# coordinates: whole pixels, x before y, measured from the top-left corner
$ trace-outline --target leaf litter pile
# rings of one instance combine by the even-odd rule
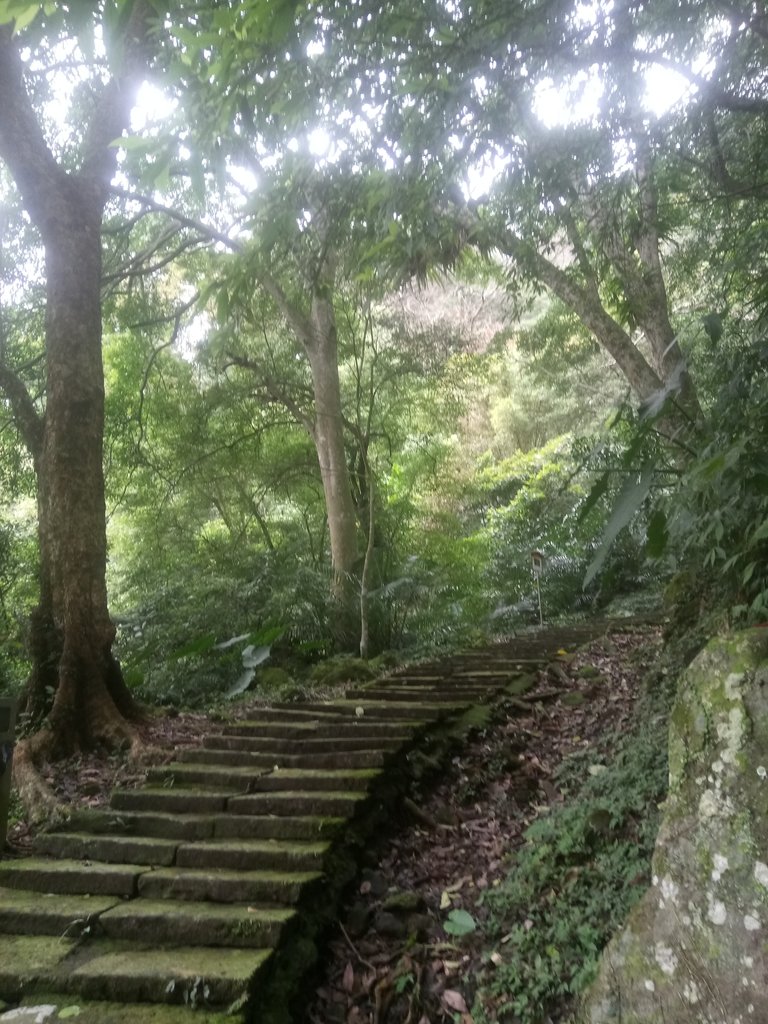
[[[628,729],[641,680],[660,649],[658,629],[612,634],[570,654],[564,652],[541,673],[524,701],[510,699],[500,705],[494,721],[455,755],[436,788],[405,802],[402,828],[371,860],[327,947],[323,978],[305,1015],[310,1024],[473,1024],[471,1011],[479,974],[500,957],[482,940],[486,914],[481,894],[498,886],[509,870],[509,856],[522,844],[525,828],[540,814],[564,800],[553,777],[563,758],[576,753],[586,754],[599,771],[610,757],[609,738]]]

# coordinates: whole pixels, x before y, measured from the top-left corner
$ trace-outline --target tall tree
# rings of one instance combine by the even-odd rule
[[[97,744],[114,745],[137,739],[129,720],[138,714],[111,649],[116,631],[108,613],[106,583],[106,536],[103,469],[104,387],[101,347],[101,223],[117,161],[116,141],[128,125],[135,94],[145,68],[145,42],[150,9],[140,0],[124,9],[128,16],[119,24],[102,23],[110,76],[91,80],[88,99],[90,111],[74,168],[70,164],[72,153],[57,158],[33,99],[29,59],[22,60],[21,49],[34,42],[16,35],[9,24],[0,28],[0,157],[6,165],[44,248],[46,291],[45,344],[46,389],[44,413],[38,411],[20,376],[6,365],[0,381],[30,453],[37,475],[40,561],[40,601],[32,616],[31,640],[33,663],[26,706],[37,720],[48,711],[45,727],[20,744],[14,766],[23,799],[45,803],[49,796],[33,767],[41,756],[59,756]],[[53,53],[41,42],[43,66]]]

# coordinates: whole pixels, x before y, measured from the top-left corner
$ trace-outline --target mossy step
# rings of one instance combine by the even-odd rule
[[[479,702],[492,699],[499,687],[493,687],[487,684],[482,684],[475,688],[457,687],[448,684],[442,688],[398,687],[363,689],[347,691],[346,695],[349,699],[360,700],[393,700],[399,702],[439,703],[444,701],[452,703],[460,702],[464,703]]]
[[[150,838],[164,838],[170,840],[191,840],[210,838],[214,835],[214,818],[210,815],[168,813],[145,811],[94,810],[74,811],[60,828],[73,829],[95,835],[108,833],[124,836],[144,836]]]
[[[465,702],[458,701],[434,702],[402,702],[382,700],[378,701],[371,701],[366,698],[362,700],[340,702],[333,705],[335,713],[348,717],[373,721],[387,721],[399,724],[400,719],[428,722],[443,717],[451,712],[460,710],[465,706]],[[310,705],[315,708],[323,706]]]
[[[353,734],[326,737],[308,740],[302,740],[300,745],[280,740],[267,739],[248,735],[247,733],[206,737],[203,748],[214,750],[222,749],[269,753],[274,754],[291,754],[299,750],[304,754],[360,751],[369,749],[373,746],[382,750],[395,750],[412,740],[412,734],[404,731],[375,738],[366,735],[365,730],[361,730],[360,736]]]
[[[42,981],[55,973],[60,963],[65,960],[77,945],[77,940],[59,936],[41,936],[21,935],[4,932],[2,936],[2,955],[0,955],[0,999],[12,1002],[18,1000],[24,992],[41,985]]]
[[[276,946],[285,926],[296,914],[293,909],[255,906],[248,904],[226,904],[165,899],[157,900],[138,899],[120,903],[100,916],[98,924],[99,931],[111,939],[126,940],[143,943],[257,948],[272,948]]]
[[[220,839],[271,839],[317,841],[325,837],[333,837],[339,834],[346,823],[346,819],[342,817],[331,817],[275,815],[226,814],[214,817],[214,836]]]
[[[243,720],[225,727],[220,734],[214,735],[257,737],[273,741],[281,741],[286,749],[290,740],[294,749],[298,745],[292,741],[299,740],[302,750],[307,744],[321,740],[354,738],[352,739],[367,738],[377,742],[409,735],[416,731],[422,723],[417,720],[407,721],[387,721],[365,720],[357,714],[353,717],[347,714],[329,720],[311,730],[306,730],[299,738],[289,734],[285,737],[278,737],[266,734],[264,725],[259,720]]]
[[[147,865],[167,866],[173,864],[176,852],[177,841],[151,837],[119,835],[115,836],[60,832],[39,835],[35,843],[35,848],[38,853],[55,857]]]
[[[222,868],[230,870],[301,870],[318,871],[322,866],[322,861],[330,846],[330,842],[293,842],[274,839],[263,839],[259,840],[241,839],[188,844],[180,846],[177,855],[177,866],[185,868]]]
[[[254,974],[262,969],[272,954],[272,949],[227,949],[204,946],[138,949],[133,945],[104,939],[81,946],[50,978],[52,986],[89,999],[99,999],[165,1003],[183,1003],[194,1006],[197,1002],[220,1006],[232,1003],[245,991]]]
[[[190,748],[179,752],[179,762],[191,764],[215,764],[247,767],[253,765],[263,768],[343,768],[354,769],[381,766],[385,760],[385,751],[372,749],[359,751],[324,753],[292,754],[261,753],[248,751]]]
[[[71,1006],[77,1005],[76,1024],[235,1024],[236,1019],[225,1010],[213,1010],[197,1005],[193,1019],[187,1005],[168,1006],[163,1004],[116,1002],[97,1000],[86,1000],[79,996],[75,1004],[70,996],[60,993],[39,992],[24,999],[20,1006],[28,1010],[29,1016],[22,1017],[18,1015],[14,1018],[18,1024],[36,1024],[40,1021],[39,1010],[42,1006],[46,1011],[55,1007],[44,1019],[46,1024],[59,1024],[65,1020],[73,1021]],[[64,1010],[64,1016],[59,1015]]]
[[[66,896],[58,894],[48,894],[41,897],[41,893],[1,888],[0,893],[0,934],[53,935],[75,939],[91,926],[95,918],[118,903],[120,898],[112,896],[99,897],[83,895],[79,896]]]
[[[128,790],[117,790],[113,792],[110,802],[111,807],[118,811],[158,811],[168,813],[185,813],[212,814],[224,811],[231,792],[211,791],[202,788],[188,789],[178,789],[171,787],[144,787],[140,789]]]
[[[17,860],[0,862],[0,886],[46,893],[134,896],[140,876],[151,869],[129,864],[107,864],[70,860],[52,860],[41,858],[26,858]]]
[[[280,791],[255,793],[231,798],[229,809],[233,814],[264,815],[318,815],[324,817],[351,817],[368,796],[366,792],[354,791],[331,792],[327,791]]]
[[[255,785],[261,775],[270,772],[272,768],[255,766],[249,767],[172,762],[149,770],[147,780],[149,786],[178,787],[201,786],[218,791],[228,791],[232,793],[248,791],[251,786]]]
[[[141,897],[150,900],[174,899],[223,903],[265,903],[291,906],[297,902],[305,886],[322,878],[322,874],[318,872],[284,871],[250,871],[219,869],[197,869],[163,868],[148,873],[139,880],[139,892]]]
[[[253,783],[252,792],[303,791],[361,791],[368,788],[372,782],[382,774],[381,769],[374,768],[352,769],[334,769],[278,768],[267,774],[262,775]]]

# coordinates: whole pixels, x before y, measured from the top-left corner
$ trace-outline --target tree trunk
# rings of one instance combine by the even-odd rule
[[[357,558],[357,524],[344,441],[335,316],[331,300],[325,296],[314,293],[310,315],[312,332],[305,345],[311,368],[315,413],[312,433],[317,453],[327,513],[333,575],[332,595],[337,606],[336,639],[344,648],[354,644],[357,634],[356,582],[355,573]]]
[[[137,739],[130,721],[138,711],[110,649],[116,632],[108,614],[106,584],[106,525],[103,468],[104,390],[101,344],[101,220],[117,155],[112,143],[129,121],[133,93],[148,9],[141,1],[135,5],[123,40],[122,77],[105,85],[85,135],[80,170],[71,174],[60,166],[49,149],[27,93],[16,41],[8,28],[0,28],[0,155],[12,174],[28,212],[43,238],[46,270],[46,413],[31,433],[38,486],[40,557],[40,602],[32,617],[31,648],[33,663],[27,706],[37,717],[49,710],[47,726],[28,742],[17,773],[21,787],[29,787],[29,767],[42,756],[60,756],[99,744],[113,746]]]
[[[87,186],[72,189],[46,239],[47,300],[46,335],[47,393],[44,437],[40,471],[40,500],[41,577],[50,584],[50,597],[41,591],[40,618],[58,645],[58,681],[50,721],[58,754],[127,736],[122,715],[134,715],[137,709],[122,682],[120,670],[110,650],[116,632],[108,614],[106,584],[106,523],[103,470],[104,389],[101,344],[101,203]],[[33,692],[33,702],[40,703],[43,695]]]

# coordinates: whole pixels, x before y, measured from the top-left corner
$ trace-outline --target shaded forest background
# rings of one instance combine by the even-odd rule
[[[134,701],[201,707],[257,684],[287,692],[314,661],[334,653],[424,652],[512,631],[539,621],[530,551],[547,556],[541,586],[546,618],[658,607],[663,595],[690,622],[705,612],[728,622],[761,621],[768,598],[765,327],[766,16],[750,3],[572,5],[567,3],[354,5],[120,2],[72,7],[7,0],[0,6],[5,113],[0,115],[2,265],[0,277],[0,688],[19,693],[32,669],[29,725],[49,723],[59,739],[100,673],[117,712],[130,721]],[[76,743],[115,740],[102,706]]]

